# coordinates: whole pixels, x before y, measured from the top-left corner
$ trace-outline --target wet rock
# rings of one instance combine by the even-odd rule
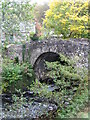
[[[34,92],[28,91],[26,91],[23,96],[26,98],[28,98],[28,101],[24,102],[24,103],[20,101],[14,102],[12,102],[12,95],[10,94],[2,94],[3,102],[5,103],[3,103],[4,105],[2,111],[2,116],[3,120],[4,118],[8,120],[13,119],[13,120],[17,118],[25,118],[26,120],[37,119],[39,120],[39,118],[42,118],[47,116],[47,112],[49,116],[49,112],[50,113],[52,117],[53,115],[51,114],[55,114],[55,113],[57,109],[57,105],[53,103],[51,103],[48,99],[43,97],[41,99],[38,95],[36,96],[35,97]],[[8,104],[9,101],[12,104]],[[53,86],[52,86],[50,87],[55,87]]]
[[[24,105],[26,104],[22,105],[26,108],[28,108],[28,105]]]
[[[69,101],[73,100],[71,99],[73,98],[68,98]]]
[[[66,105],[64,106],[67,106],[71,103],[68,102],[63,103]]]
[[[22,119],[26,118],[25,119],[27,118],[27,120],[30,119],[28,120],[36,119],[40,120],[38,119],[44,117],[42,116],[47,116],[47,112],[49,116],[49,112],[51,115],[55,113],[57,109],[57,106],[55,104],[51,104],[46,102],[42,103],[38,102],[29,103],[29,101],[26,106],[21,107],[17,109],[12,110],[14,109],[13,108],[14,104],[12,104],[9,111],[3,111],[3,118],[7,118],[9,120],[9,119],[20,118],[24,118]]]
[[[51,78],[46,78],[48,77],[38,80],[42,83],[50,84],[54,84],[54,80]]]
[[[2,103],[13,103],[12,96],[11,94],[1,94],[2,98]]]
[[[33,100],[36,102],[49,102],[48,99],[47,99],[43,97],[35,97]]]
[[[48,89],[47,90],[52,92],[60,90],[59,89],[59,88],[53,84],[52,85],[48,85]]]
[[[27,96],[30,97],[34,97],[35,95],[33,91],[26,91],[24,95],[22,96],[27,97]]]

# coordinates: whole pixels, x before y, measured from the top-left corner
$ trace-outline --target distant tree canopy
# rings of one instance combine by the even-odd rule
[[[53,33],[58,35],[62,34],[63,36],[63,38],[86,38],[90,37],[88,35],[88,8],[89,10],[88,5],[88,0],[73,0],[69,1],[65,0],[64,1],[60,0],[53,0],[53,2],[50,2],[50,6],[49,4],[50,9],[46,11],[45,15],[44,24],[47,29],[51,31],[53,30],[55,32]]]
[[[41,19],[45,18],[45,13],[49,8],[48,4],[46,3],[42,5],[38,5],[38,3],[35,8],[35,13],[34,14],[36,19],[37,19],[39,23],[42,23],[43,20]]]
[[[33,16],[34,5],[31,5],[31,3],[27,1],[28,2],[24,2],[20,3],[12,1],[12,2],[5,0],[6,1],[2,2],[2,21],[1,25],[2,23],[1,27],[2,25],[2,30],[5,34],[5,36],[8,40],[8,36],[10,35],[12,36],[14,34],[22,36],[20,34],[20,23],[23,23],[24,21],[24,24],[27,24],[33,21],[34,15]]]

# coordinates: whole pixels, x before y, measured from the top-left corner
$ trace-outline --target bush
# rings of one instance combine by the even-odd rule
[[[39,97],[46,98],[48,99],[48,101],[56,103],[58,107],[57,112],[57,119],[66,118],[75,118],[77,117],[77,113],[80,112],[81,109],[84,109],[85,105],[88,101],[88,78],[87,74],[83,71],[81,69],[80,73],[84,74],[82,76],[81,74],[79,75],[77,74],[77,70],[74,64],[74,62],[62,55],[60,55],[60,61],[54,62],[46,62],[48,73],[47,72],[47,77],[53,78],[51,79],[54,80],[54,84],[56,88],[57,86],[56,90],[52,91],[49,91],[48,86],[48,85],[44,83],[41,84],[40,82],[36,80],[33,85],[30,86],[30,90],[32,90],[37,94],[38,92]],[[80,77],[83,76],[85,77]]]
[[[48,76],[53,79],[54,79],[55,84],[60,88],[60,92],[62,92],[65,94],[63,95],[68,94],[72,94],[70,92],[74,90],[77,90],[79,86],[80,82],[81,84],[82,79],[76,72],[76,70],[72,67],[74,66],[69,65],[71,66],[65,65],[67,64],[63,65],[62,65],[58,62],[50,62],[52,63],[47,62],[46,63],[48,67],[48,69],[51,69],[47,75]],[[68,89],[73,89],[71,91]]]
[[[52,1],[51,1],[49,5],[49,9],[46,11],[45,15],[45,19],[43,21],[44,25],[49,31],[53,31],[54,33],[54,34],[58,35],[62,35],[64,39],[69,38],[89,38],[88,31],[88,3],[90,1],[86,0],[62,0],[64,1],[60,0],[54,0]]]
[[[28,63],[16,64],[12,62],[7,63],[6,61],[3,65],[2,76],[2,92],[11,92],[11,93],[15,92],[15,89],[22,89],[22,90],[26,88],[31,84],[34,79],[34,72],[32,68],[31,64]]]
[[[39,37],[37,36],[38,35],[33,32],[31,32],[30,35],[31,40],[35,41],[39,39]]]

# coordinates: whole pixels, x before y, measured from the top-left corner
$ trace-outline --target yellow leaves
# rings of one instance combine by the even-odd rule
[[[53,11],[49,9],[49,10],[46,11],[46,16],[49,17],[53,15],[55,13],[51,12]]]
[[[57,16],[59,16],[59,18],[63,15],[61,13]]]
[[[70,27],[70,31],[74,31],[73,32],[81,34],[82,32],[85,28],[84,26],[71,25]]]
[[[88,16],[85,15],[81,17],[80,20],[86,22],[88,22]]]
[[[47,19],[44,19],[43,22],[43,24],[46,24],[47,23]]]
[[[67,29],[63,27],[63,30]]]
[[[88,34],[90,31],[88,30],[83,31],[86,33],[84,34]]]
[[[46,26],[49,27],[50,26],[49,23],[46,23]]]
[[[66,7],[62,6],[61,5],[60,10],[64,11],[62,10],[65,10],[65,8]]]
[[[85,2],[84,5],[86,7],[88,7],[89,3],[88,5],[88,2]]]
[[[82,3],[89,2],[89,0],[69,0],[70,2],[77,3]],[[66,1],[67,1],[68,0],[66,0]]]
[[[70,6],[70,2],[68,2],[67,4],[68,8]]]
[[[43,20],[43,24],[47,26],[48,28],[50,25],[49,20],[47,18]]]
[[[62,14],[56,15],[55,13],[54,18],[54,20],[60,19],[62,16]]]
[[[82,29],[86,28],[83,26],[78,27],[81,29]]]
[[[65,25],[67,20],[63,19],[62,18],[61,23]]]
[[[66,17],[69,17],[70,16],[69,12],[67,12],[65,13]]]
[[[73,27],[70,27],[70,31],[73,32],[77,33],[80,32],[79,27],[75,26],[71,26]]]
[[[50,6],[49,4],[50,8],[51,9],[52,9],[58,6],[61,2],[60,0],[52,0],[54,1],[50,1]]]
[[[55,21],[56,19],[57,21],[58,17],[55,13],[54,18]]]
[[[75,21],[75,20],[79,20],[78,19],[77,15],[73,15],[72,14],[71,19]]]
[[[83,10],[88,9],[88,3],[86,1],[80,8]]]
[[[87,2],[88,0],[63,0],[64,1],[60,0],[52,0],[52,2],[50,2],[50,9],[46,12],[46,16],[44,22],[46,25],[47,27],[48,25],[50,29],[50,26],[52,30],[52,25],[55,27],[53,28],[57,30],[57,33],[60,33],[62,30],[62,33],[66,33],[64,35],[68,33],[73,32],[72,36],[73,35],[77,35],[75,34],[80,35],[78,34],[82,35],[80,34],[83,33],[81,34],[86,33],[86,26],[88,22],[88,2]]]

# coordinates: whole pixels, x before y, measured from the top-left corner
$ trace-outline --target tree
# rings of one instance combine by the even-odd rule
[[[74,38],[88,38],[88,0],[77,0],[71,1],[63,0],[65,1],[59,0],[53,0],[53,2],[50,2],[50,6],[49,4],[50,9],[46,11],[45,15],[44,24],[48,30],[52,31],[53,29],[54,31],[54,33],[58,35],[62,34],[64,39],[69,37]]]
[[[21,4],[19,3],[13,2],[15,1],[11,2],[6,0],[7,1],[2,2],[2,31],[5,35],[5,37],[7,41],[11,38],[14,36],[12,35],[14,35],[18,36],[23,37],[20,31],[20,23],[24,23],[24,25],[29,25],[27,24],[33,22],[34,14],[33,16],[34,5],[31,5],[30,2],[26,1],[28,2],[22,2]]]
[[[45,13],[49,8],[48,4],[46,3],[42,5],[38,5],[38,3],[35,7],[35,14],[34,14],[36,19],[40,22],[38,23],[41,23],[41,25],[43,20],[41,20],[45,18]]]

